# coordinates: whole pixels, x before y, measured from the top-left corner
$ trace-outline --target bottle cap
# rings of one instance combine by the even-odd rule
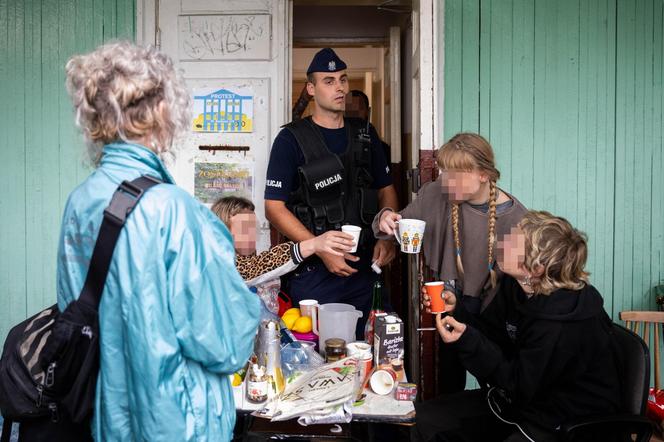
[[[253,364],[253,369],[254,375],[258,377],[262,377],[264,375],[264,371],[263,368],[258,366],[258,364]]]
[[[374,261],[371,266],[371,268],[375,273],[380,274],[382,273],[382,269],[378,266],[377,262]]]

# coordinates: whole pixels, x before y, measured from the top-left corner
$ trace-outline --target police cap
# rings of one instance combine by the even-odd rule
[[[346,69],[346,65],[331,48],[325,48],[316,53],[309,66],[307,71],[307,75],[316,72],[337,72]]]

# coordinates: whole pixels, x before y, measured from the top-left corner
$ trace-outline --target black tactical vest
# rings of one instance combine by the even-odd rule
[[[319,235],[329,230],[339,230],[343,224],[357,225],[363,228],[362,236],[365,241],[373,236],[366,232],[378,210],[378,197],[377,190],[371,188],[373,178],[371,174],[372,156],[372,146],[367,124],[362,119],[344,118],[344,126],[347,132],[348,145],[344,154],[338,156],[328,150],[322,133],[309,117],[283,126],[293,134],[305,158],[305,163],[298,168],[299,187],[291,194],[286,206],[313,234]]]

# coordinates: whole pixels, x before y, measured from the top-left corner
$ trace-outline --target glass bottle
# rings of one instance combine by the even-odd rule
[[[268,397],[268,381],[263,367],[259,367],[257,364],[253,364],[250,369],[247,375],[247,399],[253,403],[261,403],[266,401]]]
[[[377,314],[384,313],[383,307],[382,296],[382,284],[379,279],[373,284],[372,293],[372,304],[367,321],[365,326],[364,337],[365,340],[368,344],[373,345],[373,340],[375,320]]]

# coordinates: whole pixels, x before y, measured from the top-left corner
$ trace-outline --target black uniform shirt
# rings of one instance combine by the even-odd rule
[[[276,200],[287,201],[292,191],[296,190],[299,186],[298,167],[305,163],[304,155],[299,147],[293,134],[287,129],[282,129],[275,139],[271,151],[266,180],[266,186],[264,196],[265,200]],[[379,189],[392,184],[388,166],[383,152],[381,141],[372,125],[370,129],[372,152],[372,168],[371,172],[373,179],[372,188]],[[345,152],[348,146],[347,131],[345,127],[337,129],[330,129],[315,125],[322,134],[328,149],[334,154],[341,155]]]

